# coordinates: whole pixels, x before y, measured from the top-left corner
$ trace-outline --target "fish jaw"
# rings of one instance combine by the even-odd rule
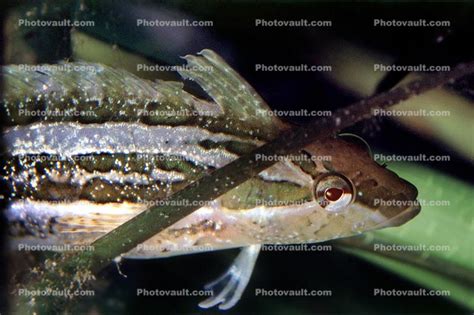
[[[416,204],[413,205],[407,208],[402,212],[395,216],[383,222],[378,225],[374,226],[373,230],[390,227],[397,227],[402,225],[411,220],[419,214],[421,210],[421,206]]]

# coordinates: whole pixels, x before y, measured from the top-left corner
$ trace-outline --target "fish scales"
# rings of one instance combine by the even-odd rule
[[[274,138],[289,126],[276,117],[255,90],[215,53],[204,49],[199,56],[185,56],[188,67],[179,71],[182,77],[197,82],[210,98],[205,100],[186,92],[182,83],[144,80],[125,71],[91,63],[74,63],[44,66],[39,70],[23,69],[19,66],[8,66],[1,68],[6,90],[0,101],[0,109],[5,125],[2,135],[7,149],[0,166],[0,178],[8,187],[6,216],[9,223],[12,247],[21,244],[88,244],[137,214],[184,187],[204,174],[221,167]],[[373,161],[365,149],[337,138],[316,141],[291,157],[280,160],[271,167],[174,224],[123,256],[130,258],[155,258],[236,247],[245,247],[232,269],[228,284],[232,286],[201,306],[208,307],[221,303],[221,308],[229,308],[237,302],[248,281],[261,244],[313,243],[355,235],[371,230],[400,225],[414,217],[421,210],[416,203],[417,189],[386,168]],[[232,270],[241,270],[238,276]]]

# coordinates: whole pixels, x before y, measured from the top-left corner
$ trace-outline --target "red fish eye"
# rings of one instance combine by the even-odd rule
[[[344,211],[353,200],[354,194],[354,189],[351,182],[343,175],[334,173],[329,173],[321,176],[316,182],[314,196],[321,207],[330,212],[337,212]]]
[[[325,190],[324,195],[326,200],[333,202],[334,202],[340,199],[344,192],[342,189],[334,187],[333,187]]]

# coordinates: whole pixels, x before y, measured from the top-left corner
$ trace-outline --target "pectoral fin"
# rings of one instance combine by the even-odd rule
[[[224,310],[232,308],[240,299],[249,281],[253,271],[258,255],[260,251],[261,245],[252,245],[243,248],[230,267],[224,274],[212,282],[208,283],[205,287],[206,290],[213,290],[213,296],[205,300],[198,305],[202,308],[209,308],[219,304],[219,309]]]

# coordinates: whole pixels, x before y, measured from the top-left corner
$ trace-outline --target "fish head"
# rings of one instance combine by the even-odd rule
[[[414,218],[420,211],[420,207],[416,199],[418,193],[416,187],[393,172],[373,160],[367,150],[355,144],[338,139],[330,139],[332,140],[315,142],[304,149],[313,159],[323,161],[316,163],[312,175],[313,199],[316,203],[317,210],[325,215],[325,224],[318,232],[319,238],[330,239],[354,235],[367,231],[388,227],[399,226]]]

